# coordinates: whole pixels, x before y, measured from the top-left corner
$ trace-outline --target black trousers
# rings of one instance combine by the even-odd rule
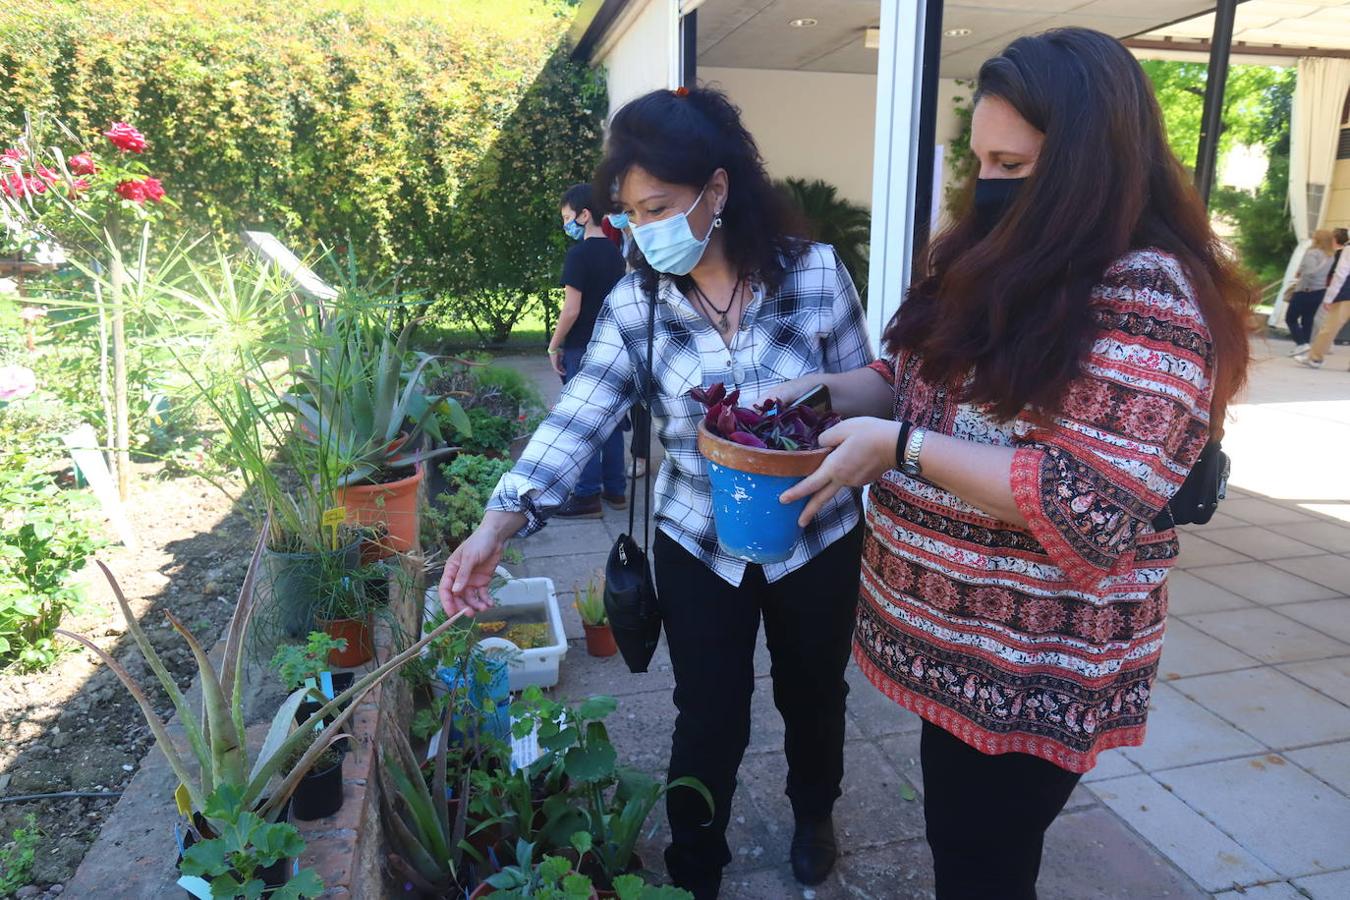
[[[663,622],[674,671],[677,714],[668,778],[694,775],[708,787],[716,805],[710,822],[705,802],[695,791],[677,788],[666,797],[673,842],[666,852],[667,868],[675,884],[693,892],[698,900],[716,897],[723,868],[732,858],[725,836],[737,774],[749,737],[756,637],[762,616],[771,660],[774,701],[784,720],[788,795],[797,818],[827,818],[841,790],[847,685],[844,674],[850,651],[858,592],[862,530],[860,526],[801,568],[774,583],[767,583],[760,566],[748,565],[741,587],[732,587],[672,539],[659,531],[654,546],[655,570]]]
[[[1315,317],[1323,299],[1324,291],[1298,291],[1292,295],[1286,310],[1286,323],[1296,345],[1306,345],[1311,343]]]
[[[1039,758],[1024,754],[985,755],[942,729],[925,721],[920,739],[927,839],[934,857],[937,900],[1036,900],[1035,885],[1040,867],[1045,831],[1063,808],[1081,776]]]

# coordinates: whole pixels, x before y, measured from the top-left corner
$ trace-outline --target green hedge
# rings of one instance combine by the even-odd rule
[[[278,231],[304,252],[319,242],[353,245],[363,264],[386,272],[405,267],[430,294],[536,295],[549,288],[540,275],[560,263],[561,244],[550,233],[528,253],[510,232],[549,207],[567,184],[586,174],[598,147],[604,95],[597,74],[569,61],[561,45],[577,0],[451,0],[439,4],[398,0],[163,0],[153,5],[136,0],[10,0],[0,8],[0,135],[16,132],[28,114],[40,125],[59,119],[91,139],[112,120],[131,120],[151,141],[146,160],[181,206],[176,225],[232,232],[242,226]],[[486,233],[471,226],[487,213],[499,218]],[[460,211],[461,195],[472,196],[472,209]]]

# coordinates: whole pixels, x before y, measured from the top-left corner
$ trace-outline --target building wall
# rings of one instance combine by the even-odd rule
[[[742,111],[744,122],[757,141],[772,178],[821,178],[837,186],[842,197],[870,207],[872,198],[873,141],[876,97],[876,77],[872,75],[730,68],[699,67],[698,75],[701,83],[722,88]]]
[[[633,4],[635,12],[625,16],[622,30],[607,38],[595,62],[606,68],[610,115],[628,101],[656,89],[669,87],[671,53],[674,46],[671,25],[669,0],[648,0]]]
[[[1350,227],[1350,160],[1337,160],[1333,174],[1332,193],[1328,206],[1324,227],[1330,228],[1341,227]]]

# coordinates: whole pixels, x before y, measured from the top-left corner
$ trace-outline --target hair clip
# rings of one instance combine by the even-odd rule
[[[673,94],[677,97],[682,98],[688,97],[690,93],[688,87],[683,85],[673,90]]]

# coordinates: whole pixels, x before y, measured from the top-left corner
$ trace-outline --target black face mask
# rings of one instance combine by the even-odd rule
[[[989,235],[999,223],[1018,196],[1028,178],[1018,178],[978,179],[975,185],[973,206],[977,230],[981,237]]]

